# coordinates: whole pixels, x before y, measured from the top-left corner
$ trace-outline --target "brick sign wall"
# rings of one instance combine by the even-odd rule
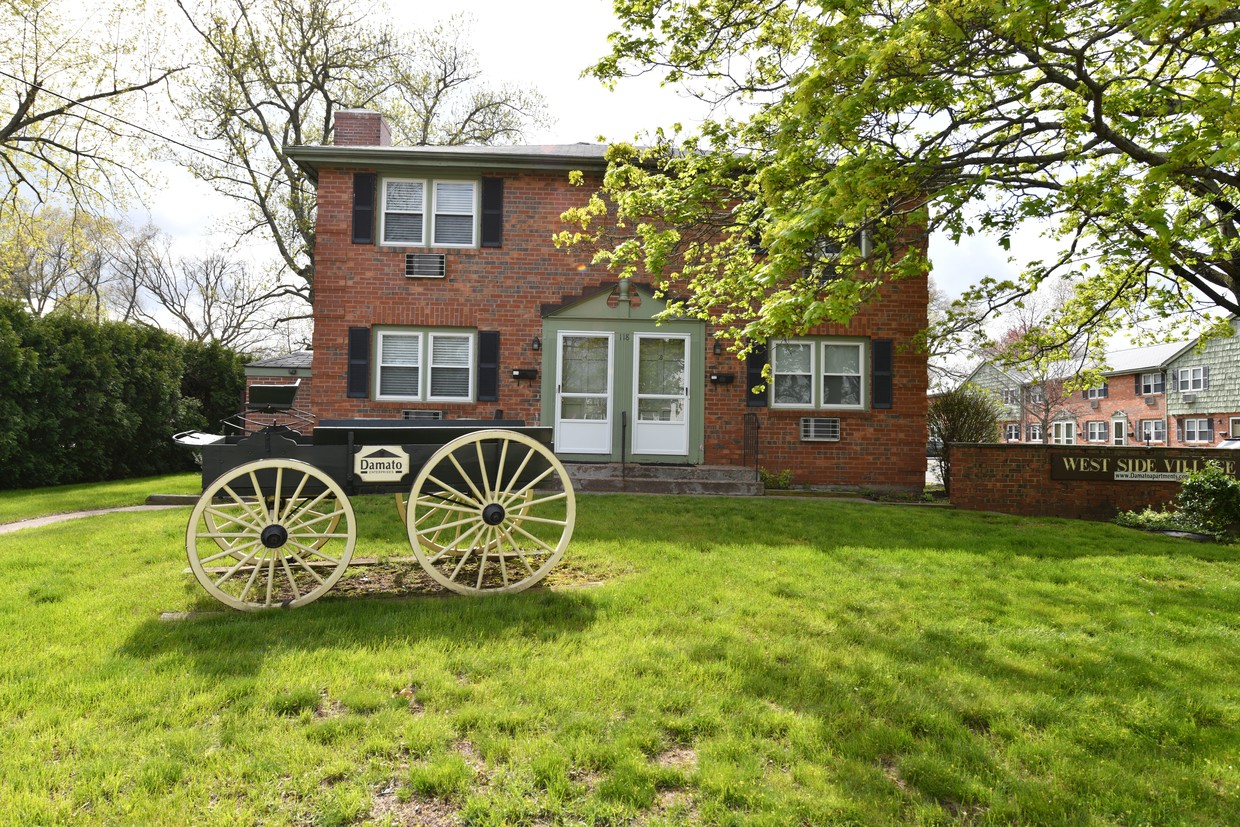
[[[950,487],[952,503],[959,508],[1032,516],[1057,516],[1092,519],[1111,519],[1119,511],[1158,507],[1173,500],[1185,475],[1211,459],[1219,461],[1233,476],[1240,475],[1240,452],[1212,449],[1121,448],[1047,445],[953,444]]]

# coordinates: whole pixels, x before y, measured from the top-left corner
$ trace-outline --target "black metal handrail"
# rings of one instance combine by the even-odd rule
[[[742,465],[748,465],[751,454],[755,475],[754,479],[759,481],[760,475],[759,465],[760,461],[760,445],[759,434],[761,426],[758,416],[752,412],[747,412],[744,417],[743,456]]]

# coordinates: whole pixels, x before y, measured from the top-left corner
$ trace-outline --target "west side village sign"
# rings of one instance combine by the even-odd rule
[[[1142,452],[1120,451],[1108,451],[1104,456],[1097,452],[1083,453],[1055,452],[1050,455],[1051,469],[1051,479],[1068,480],[1129,481],[1182,481],[1191,472],[1202,469],[1212,457],[1168,457],[1150,456],[1158,451],[1147,450]],[[1228,459],[1216,460],[1228,475],[1235,477],[1240,469],[1240,461]]]

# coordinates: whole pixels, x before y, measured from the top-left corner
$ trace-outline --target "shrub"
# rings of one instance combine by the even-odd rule
[[[1177,510],[1203,531],[1221,538],[1240,534],[1240,481],[1228,475],[1216,461],[1211,460],[1201,469],[1190,473],[1184,481],[1176,500]]]
[[[998,400],[990,393],[971,385],[964,385],[935,397],[930,403],[927,417],[930,440],[942,444],[938,459],[940,474],[945,488],[950,496],[950,478],[951,444],[963,442],[997,442],[999,435],[998,421],[1001,411]]]
[[[1165,509],[1157,510],[1148,507],[1139,512],[1133,511],[1122,511],[1114,519],[1115,523],[1122,526],[1150,531],[1200,531],[1200,527],[1182,513]]]

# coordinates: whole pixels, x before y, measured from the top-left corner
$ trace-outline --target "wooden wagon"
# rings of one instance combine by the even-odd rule
[[[575,522],[575,498],[567,473],[551,450],[552,429],[510,421],[341,420],[320,422],[308,437],[277,424],[233,437],[192,432],[178,435],[177,443],[201,450],[203,489],[187,524],[186,545],[191,571],[206,591],[224,604],[242,610],[301,606],[318,599],[338,581],[352,561],[358,535],[351,495],[393,494],[415,558],[431,579],[462,595],[520,591],[537,583],[555,566],[569,543]]]

